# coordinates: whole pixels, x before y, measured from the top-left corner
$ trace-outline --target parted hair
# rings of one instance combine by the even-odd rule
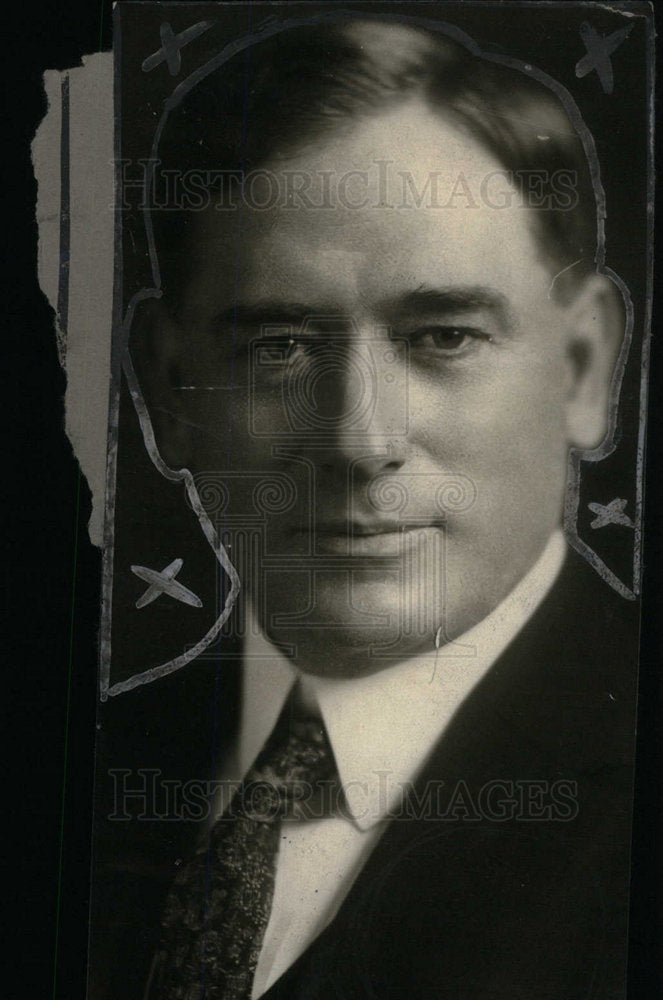
[[[158,148],[159,170],[235,173],[238,178],[267,165],[273,166],[328,136],[418,96],[434,112],[491,153],[505,170],[515,175],[538,172],[541,208],[534,213],[537,243],[543,258],[555,273],[574,264],[569,273],[573,283],[593,269],[597,240],[596,198],[584,145],[559,96],[529,72],[478,55],[443,32],[399,22],[368,18],[364,15],[294,27],[248,47],[205,76],[169,114]],[[187,241],[195,238],[195,211],[166,203],[163,210],[151,211],[164,293],[174,299],[187,279]],[[546,195],[561,171],[573,178],[574,197],[567,207],[547,207]]]

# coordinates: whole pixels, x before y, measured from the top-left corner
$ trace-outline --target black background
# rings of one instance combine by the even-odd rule
[[[40,75],[47,68],[60,69],[79,64],[82,54],[111,46],[111,0],[56,3],[39,0],[5,7],[3,56],[5,136],[3,193],[7,196],[4,224],[5,323],[2,403],[9,419],[2,420],[6,438],[2,453],[7,512],[3,527],[5,593],[1,605],[8,627],[2,665],[9,738],[4,758],[3,812],[13,835],[4,852],[7,872],[2,893],[10,912],[4,926],[17,937],[5,963],[6,981],[0,988],[2,996],[84,1000],[92,788],[97,677],[96,640],[99,614],[100,556],[86,538],[91,499],[63,431],[64,377],[57,362],[52,311],[38,287],[36,267],[35,183],[30,160],[30,142],[46,107]],[[634,838],[629,1000],[659,996],[663,979],[663,898],[660,875],[663,755],[661,750],[663,618],[663,541],[659,511],[663,498],[660,481],[663,355],[654,335],[650,391],[638,768]],[[625,135],[616,139],[637,174]]]

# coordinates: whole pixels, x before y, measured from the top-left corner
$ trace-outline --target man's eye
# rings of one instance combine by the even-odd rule
[[[467,346],[473,340],[490,340],[489,336],[481,331],[467,327],[451,325],[447,326],[433,326],[417,329],[410,338],[413,345],[434,350],[440,353],[452,354]]]
[[[296,353],[298,348],[298,342],[292,338],[275,338],[266,338],[259,343],[258,351],[260,360],[263,364],[272,365],[280,365],[288,362],[292,360]]]

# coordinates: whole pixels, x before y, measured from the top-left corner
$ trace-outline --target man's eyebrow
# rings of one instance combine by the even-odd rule
[[[498,321],[506,329],[514,329],[518,324],[506,297],[496,289],[480,285],[437,288],[422,285],[417,288],[388,300],[382,314],[397,318],[406,316],[422,317],[434,314],[464,313],[479,310],[486,310],[494,313]],[[298,301],[262,300],[255,302],[237,302],[214,314],[211,320],[212,328],[237,328],[287,325],[299,328],[305,320],[345,318],[333,304],[312,304]]]
[[[435,288],[422,286],[389,301],[389,312],[398,316],[403,314],[421,316],[437,313],[460,313],[481,310],[486,310],[495,314],[498,320],[505,328],[512,329],[517,325],[515,316],[505,295],[496,289],[484,286],[466,286]]]
[[[238,302],[215,314],[211,320],[212,327],[256,327],[270,325],[284,325],[299,326],[308,318],[339,316],[338,308],[319,306],[314,307],[310,304],[293,301],[260,301],[252,303]]]

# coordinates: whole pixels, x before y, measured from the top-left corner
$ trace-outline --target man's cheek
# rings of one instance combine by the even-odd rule
[[[470,441],[466,438],[463,447],[457,450],[457,469],[471,480],[476,491],[475,513],[479,516],[484,515],[496,521],[507,519],[517,514],[519,503],[534,504],[565,480],[566,446],[560,434],[551,433],[551,428],[530,414],[529,427],[520,420],[504,423],[499,427],[493,426],[492,431],[478,434]]]

